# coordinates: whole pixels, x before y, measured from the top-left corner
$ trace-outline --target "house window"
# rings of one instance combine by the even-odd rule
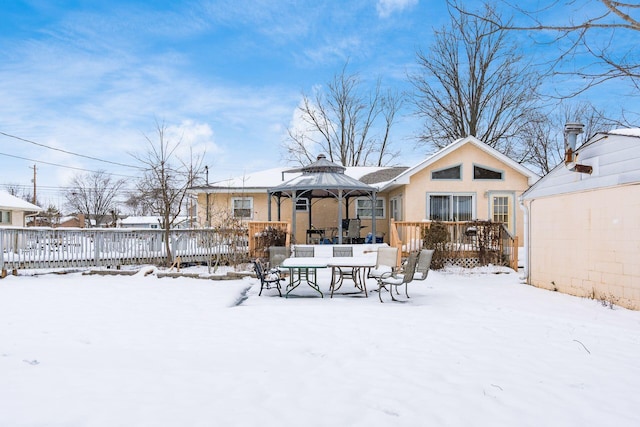
[[[11,224],[11,211],[0,211],[0,223],[5,224]]]
[[[296,211],[301,212],[307,212],[309,209],[309,199],[303,198],[298,198],[296,201]]]
[[[503,180],[503,172],[501,171],[495,170],[480,166],[474,165],[474,180]]]
[[[461,180],[461,165],[457,166],[451,167],[443,169],[432,171],[431,176],[431,180]]]
[[[471,221],[475,216],[475,196],[472,194],[429,194],[427,197],[428,217],[430,220],[441,221]]]
[[[232,201],[233,217],[238,218],[251,219],[253,210],[253,198],[249,197],[250,198],[233,198]]]
[[[372,200],[368,198],[360,198],[356,200],[356,213],[357,217],[362,218],[372,218]],[[375,210],[375,214],[376,218],[385,218],[385,200],[381,198],[376,198]]]
[[[389,205],[390,213],[390,217],[394,219],[396,221],[400,221],[403,219],[402,216],[402,210],[401,212],[402,204],[402,198],[403,197],[399,196],[391,199]]]

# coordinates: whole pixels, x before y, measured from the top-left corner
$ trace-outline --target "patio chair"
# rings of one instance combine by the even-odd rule
[[[290,257],[290,249],[285,246],[269,246],[269,267],[273,269],[279,267],[285,259]]]
[[[405,285],[405,293],[407,298],[410,298],[408,294],[408,283],[412,282],[413,280],[417,264],[418,253],[412,252],[409,256],[402,272],[403,273],[386,273],[377,278],[379,298],[381,303],[383,302],[381,294],[383,289],[388,290],[392,300],[394,301],[398,301],[393,295],[393,287],[396,287],[396,293],[399,286]]]
[[[281,291],[281,286],[280,282],[286,280],[280,276],[280,272],[277,268],[266,270],[264,269],[262,264],[259,260],[254,260],[254,269],[256,276],[260,279],[261,285],[259,296],[261,296],[263,289],[272,289],[274,288],[278,290],[279,296],[282,296]]]
[[[376,266],[367,272],[367,278],[372,278],[377,279],[384,274],[392,273],[396,270],[398,253],[398,247],[379,247],[377,250]]]
[[[414,280],[424,281],[427,277],[430,269],[430,266],[434,252],[434,250],[422,249],[419,254],[416,269],[414,276]]]
[[[360,238],[361,220],[357,219],[350,219],[348,226],[346,239],[346,243],[357,243]]]
[[[354,272],[352,267],[334,267],[334,276],[332,279],[332,284],[335,286],[340,287],[345,277],[354,280]],[[353,257],[353,246],[332,246],[333,253],[333,257]]]
[[[294,257],[314,257],[314,249],[316,249],[312,246],[295,246],[294,249]]]

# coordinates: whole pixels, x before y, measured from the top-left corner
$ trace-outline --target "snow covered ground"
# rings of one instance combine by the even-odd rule
[[[343,295],[326,298],[278,298],[272,290],[258,297],[259,285],[256,279],[222,281],[146,276],[86,276],[79,274],[6,277],[0,281],[0,426],[368,426],[640,426],[640,313],[519,284],[518,274],[493,274],[496,270],[488,269],[432,271],[427,281],[412,283],[409,302],[380,304],[375,293],[369,299]]]

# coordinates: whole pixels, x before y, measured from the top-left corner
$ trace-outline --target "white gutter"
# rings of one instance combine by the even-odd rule
[[[522,197],[519,197],[519,203],[520,207],[523,211],[524,215],[524,247],[526,251],[526,256],[524,262],[524,267],[523,276],[520,276],[520,280],[529,285],[529,277],[530,255],[530,229],[529,208],[525,205]],[[530,203],[534,202],[532,199]]]

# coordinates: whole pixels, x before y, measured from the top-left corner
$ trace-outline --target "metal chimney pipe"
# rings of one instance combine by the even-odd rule
[[[584,125],[580,123],[570,123],[565,124],[564,130],[565,142],[565,163],[575,162],[575,153],[577,142],[577,136],[583,132]]]
[[[565,166],[571,171],[590,174],[592,173],[592,167],[590,166],[576,164],[576,154],[575,154],[577,142],[577,136],[582,133],[583,133],[584,125],[580,123],[574,123],[570,122],[565,124],[564,130],[565,142]]]

